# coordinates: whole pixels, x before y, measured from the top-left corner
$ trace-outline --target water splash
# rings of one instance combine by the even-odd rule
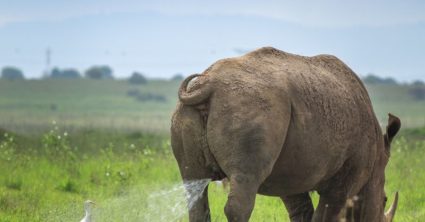
[[[128,189],[116,194],[114,198],[101,201],[94,198],[97,205],[92,210],[92,220],[98,222],[109,222],[124,221],[129,222],[152,221],[159,222],[184,221],[189,209],[193,207],[198,200],[202,197],[203,192],[211,180],[208,179],[186,181],[183,183],[164,185],[160,187],[156,185],[145,185]],[[65,221],[79,221],[84,215],[83,202],[77,202],[63,208],[55,208],[48,211],[44,221],[50,222]]]
[[[188,209],[191,209],[202,196],[204,190],[210,181],[210,179],[204,179],[200,180],[185,181],[183,185],[176,185],[168,190],[156,192],[148,196],[148,201],[149,205],[146,213],[144,217],[144,221],[176,221],[182,218],[188,211]]]

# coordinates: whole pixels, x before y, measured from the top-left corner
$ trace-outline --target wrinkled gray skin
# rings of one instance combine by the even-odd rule
[[[389,158],[390,142],[400,128],[400,119],[390,114],[386,135],[382,134],[379,124],[374,114],[370,100],[365,88],[354,72],[336,57],[328,55],[305,57],[291,54],[267,47],[252,52],[240,57],[221,60],[215,63],[200,75],[190,76],[183,82],[179,91],[180,100],[172,119],[171,135],[173,151],[178,163],[183,180],[210,178],[214,180],[220,180],[226,177],[230,180],[230,193],[224,210],[229,221],[249,221],[257,193],[265,195],[281,197],[292,221],[338,221],[347,199],[355,196],[359,197],[354,212],[355,221],[391,221],[396,207],[385,218],[384,214],[385,200],[384,184],[385,180],[384,170]],[[190,221],[209,221],[210,217],[207,192],[207,188],[203,196],[189,212]],[[316,190],[320,195],[318,207],[314,210],[308,192]]]

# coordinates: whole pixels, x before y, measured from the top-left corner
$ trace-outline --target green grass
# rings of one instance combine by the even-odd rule
[[[408,91],[412,88],[412,86],[406,85],[366,85],[371,98],[373,104],[374,110],[379,120],[383,126],[386,126],[387,118],[387,113],[392,113],[398,116],[402,121],[402,128],[410,128],[421,127],[425,126],[425,100],[419,101],[410,96]]]
[[[77,221],[83,217],[82,202],[87,199],[91,199],[98,203],[93,215],[100,221],[142,221],[147,218],[152,222],[169,213],[167,208],[174,200],[172,196],[160,195],[155,200],[148,198],[153,194],[167,191],[181,183],[177,165],[172,155],[167,136],[148,134],[102,130],[72,134],[64,136],[64,131],[52,125],[52,130],[46,132],[40,137],[23,137],[8,133],[0,138],[0,221]],[[418,135],[408,131],[404,136],[394,141],[392,156],[387,171],[386,190],[391,202],[394,191],[400,191],[400,202],[396,221],[420,221],[425,219],[425,192],[424,188],[425,174],[423,167],[425,152],[425,141],[415,139]],[[262,196],[258,195],[251,221],[288,221],[286,212],[279,198]],[[212,182],[209,188],[209,195],[213,221],[225,221],[223,209],[227,198],[227,191]],[[317,195],[313,194],[316,203]],[[184,216],[182,221],[187,221]]]
[[[171,113],[175,106],[177,100],[176,93],[179,82],[175,81],[152,80],[147,85],[134,85],[122,80],[45,80],[11,81],[0,80],[0,127],[23,133],[39,133],[47,129],[52,121],[56,121],[63,126],[73,128],[113,128],[123,130],[141,130],[162,133],[168,131]],[[166,98],[165,102],[154,101],[140,102],[133,97],[127,96],[127,92],[132,89],[136,89],[142,92],[159,94]]]

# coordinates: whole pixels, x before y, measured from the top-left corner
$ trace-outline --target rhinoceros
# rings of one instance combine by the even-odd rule
[[[183,181],[207,178],[214,180],[229,179],[230,189],[224,211],[228,221],[248,221],[254,206],[256,194],[280,197],[288,211],[291,221],[339,221],[347,199],[357,198],[356,205],[352,217],[356,221],[381,222],[392,221],[397,204],[395,199],[389,212],[384,213],[386,195],[384,190],[385,176],[384,172],[390,156],[390,144],[400,127],[400,119],[390,113],[386,133],[382,134],[380,125],[374,113],[371,102],[365,87],[355,73],[337,57],[329,55],[321,55],[309,57],[290,54],[271,47],[264,47],[239,57],[224,59],[217,61],[202,73],[189,76],[182,83],[178,92],[179,100],[171,122],[171,144]],[[189,210],[189,221],[210,221],[210,215],[207,191],[207,187],[198,201]],[[316,191],[321,196],[318,205],[314,210],[309,191]]]

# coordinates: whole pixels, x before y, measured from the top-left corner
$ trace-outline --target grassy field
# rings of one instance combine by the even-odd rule
[[[175,81],[151,81],[145,85],[132,85],[126,81],[104,80],[31,80],[29,81],[0,81],[0,127],[9,129],[17,132],[33,134],[47,130],[54,119],[61,126],[73,129],[78,128],[102,128],[126,130],[140,130],[163,133],[168,132],[171,113],[175,106],[177,100],[176,93],[179,82]],[[131,96],[127,95],[130,90],[137,90],[141,93],[151,93],[165,96],[165,101],[150,100],[142,102]]]
[[[54,119],[60,125],[72,130],[76,128],[104,128],[124,130],[140,130],[152,132],[168,133],[170,117],[177,100],[176,92],[180,81],[151,80],[147,85],[132,85],[123,80],[85,80],[41,80],[19,81],[8,81],[0,80],[0,128],[4,128],[21,133],[33,133],[42,132],[48,129],[50,124]],[[369,85],[367,87],[374,105],[375,112],[382,123],[386,124],[387,113],[391,112],[399,116],[403,121],[403,127],[420,127],[425,125],[425,100],[416,101],[407,93],[411,86],[389,85]],[[164,96],[166,101],[157,101],[153,100],[141,102],[133,97],[127,95],[130,90],[138,90],[142,93],[152,93]]]
[[[83,216],[83,202],[87,199],[93,199],[97,204],[94,210],[95,221],[186,221],[180,178],[176,163],[171,153],[168,131],[171,112],[175,105],[178,82],[155,80],[146,85],[133,86],[124,81],[50,80],[34,80],[22,82],[0,82],[0,221],[79,221]],[[386,113],[391,112],[400,116],[403,122],[402,131],[394,142],[392,155],[387,171],[386,190],[391,202],[393,193],[398,190],[400,194],[400,202],[395,221],[425,221],[425,173],[423,169],[425,160],[425,102],[416,102],[407,95],[408,86],[368,86],[374,105],[375,111],[382,122],[386,122]],[[288,221],[286,212],[280,200],[276,198],[258,196],[251,221]],[[225,221],[223,209],[228,193],[220,186],[211,182],[209,189],[213,221]],[[152,100],[141,102],[128,94],[129,90],[138,89],[141,93],[152,93],[164,96],[166,101]],[[313,193],[313,198],[317,202],[317,195]]]
[[[180,184],[180,178],[176,163],[170,153],[169,138],[154,134],[124,133],[105,131],[87,131],[68,135],[53,124],[51,129],[38,139],[21,137],[3,132],[0,145],[0,221],[77,221],[83,217],[82,203],[86,199],[93,199],[99,205],[93,210],[97,221],[170,221],[184,213],[182,189],[174,193],[169,191]],[[400,194],[400,202],[396,221],[420,221],[425,219],[425,191],[421,188],[425,186],[425,173],[423,169],[425,150],[424,134],[410,130],[396,140],[393,147],[393,153],[387,171],[386,191],[389,196],[398,190]],[[287,221],[287,215],[279,198],[257,196],[256,204],[251,221]],[[223,210],[227,193],[221,186],[211,183],[209,190],[213,221],[225,221]],[[177,204],[181,204],[178,212],[170,210]],[[158,193],[154,200],[149,197]],[[317,195],[313,194],[314,198],[317,202]]]
[[[403,123],[403,128],[409,128],[420,127],[425,126],[425,100],[418,101],[409,95],[409,90],[413,86],[405,85],[366,85],[371,98],[373,104],[374,110],[381,123],[385,126],[387,119],[387,113],[390,112],[399,116]]]

